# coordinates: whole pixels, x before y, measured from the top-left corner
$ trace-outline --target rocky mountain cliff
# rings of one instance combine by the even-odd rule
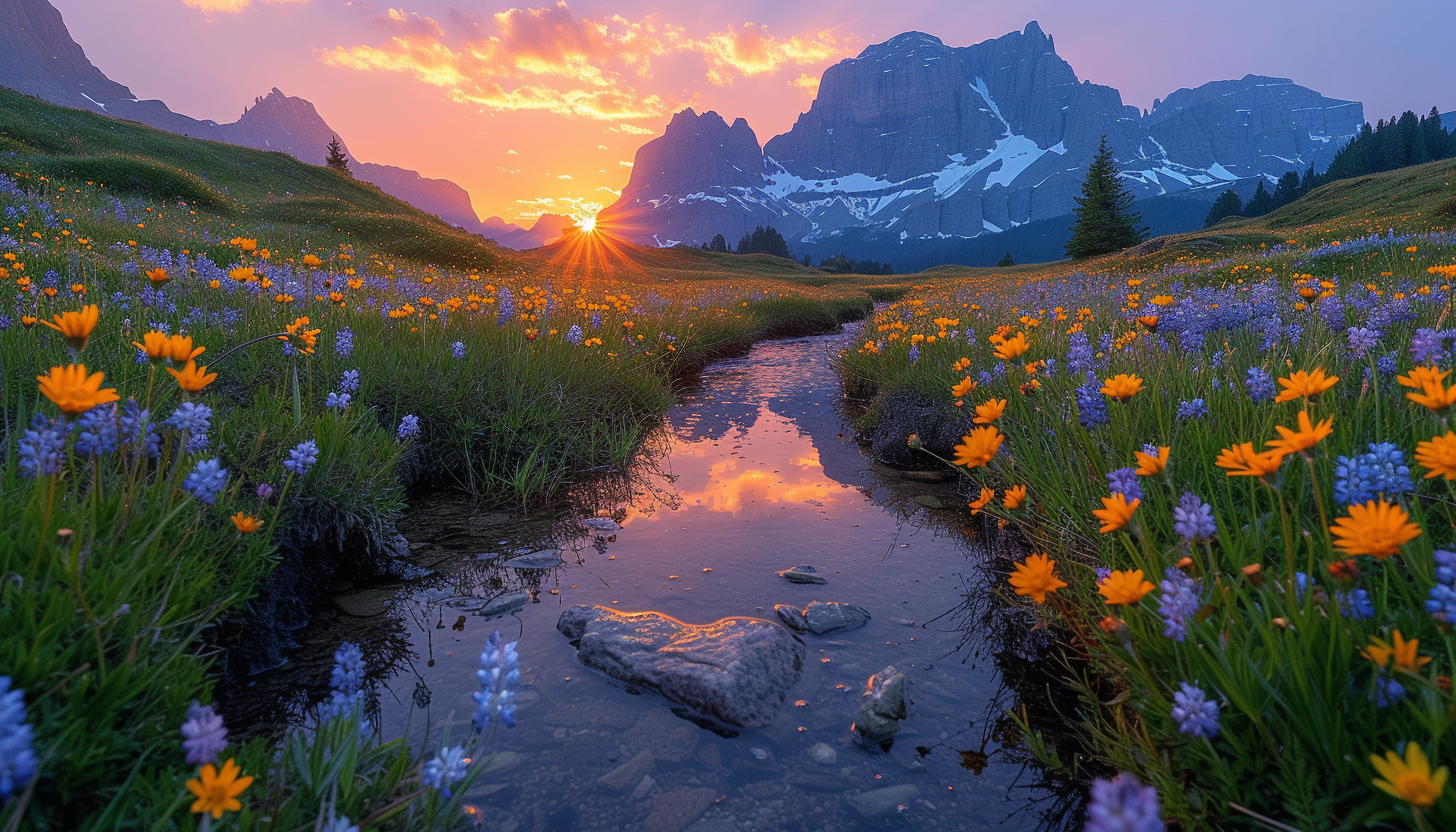
[[[1056,54],[1053,40],[1034,21],[1023,30],[967,47],[949,47],[931,35],[910,31],[826,69],[815,101],[787,133],[769,139],[758,153],[755,134],[741,118],[730,126],[717,113],[686,110],[675,116],[663,135],[640,149],[627,187],[598,221],[642,242],[698,244],[721,232],[731,241],[757,225],[772,223],[797,250],[836,245],[840,241],[969,239],[1068,214],[1101,137],[1106,135],[1129,185],[1141,200],[1178,195],[1186,217],[1188,198],[1212,201],[1222,189],[1313,167],[1320,171],[1364,121],[1361,104],[1324,97],[1287,79],[1253,76],[1176,91],[1145,113],[1123,104],[1118,90],[1078,79],[1071,66]]]
[[[265,150],[281,151],[310,164],[323,165],[327,146],[334,133],[310,101],[286,95],[276,87],[247,107],[236,122],[225,124],[195,119],[172,111],[159,100],[140,100],[125,86],[110,79],[90,62],[81,46],[72,39],[58,10],[47,0],[0,0],[0,85],[58,104],[139,122],[165,131]],[[497,242],[512,247],[535,247],[561,236],[557,223],[549,220],[538,232],[510,224],[489,234],[477,216],[466,191],[452,181],[422,177],[418,172],[398,167],[357,161],[350,153],[352,169],[357,178],[376,184],[385,192],[466,230],[498,237]]]

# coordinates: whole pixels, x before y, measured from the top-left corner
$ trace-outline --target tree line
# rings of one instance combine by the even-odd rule
[[[758,226],[753,231],[745,233],[735,248],[730,248],[723,234],[716,234],[711,241],[702,244],[700,249],[713,252],[745,254],[762,254],[795,260],[783,235],[772,226]],[[853,260],[841,253],[835,256],[822,259],[817,267],[825,272],[873,275],[891,275],[895,272],[888,262],[881,263],[870,260]],[[804,266],[813,267],[810,255],[806,253],[801,261]]]

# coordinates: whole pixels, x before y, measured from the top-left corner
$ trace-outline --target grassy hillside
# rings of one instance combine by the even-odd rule
[[[299,161],[287,155],[180,136],[135,123],[53,105],[0,87],[0,172],[15,176],[26,188],[45,189],[54,180],[95,183],[118,197],[139,197],[166,203],[184,201],[213,226],[216,238],[229,239],[229,229],[239,224],[264,228],[303,245],[350,242],[390,256],[455,268],[492,269],[508,264],[501,250],[477,235],[469,234],[388,195],[374,185]]]

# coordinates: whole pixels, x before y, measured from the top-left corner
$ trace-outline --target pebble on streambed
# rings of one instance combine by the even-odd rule
[[[794,583],[807,584],[827,584],[827,579],[817,574],[817,570],[813,566],[801,565],[776,573],[780,576]]]

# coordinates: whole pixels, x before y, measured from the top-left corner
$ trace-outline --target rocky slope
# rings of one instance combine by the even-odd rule
[[[815,101],[787,133],[769,139],[759,153],[754,132],[741,118],[730,126],[717,113],[686,110],[674,117],[663,135],[642,147],[622,197],[602,213],[598,223],[642,242],[699,244],[720,232],[733,241],[758,224],[774,224],[797,250],[836,245],[836,241],[969,239],[1068,214],[1101,137],[1107,136],[1130,187],[1142,199],[1177,195],[1210,201],[1225,188],[1312,167],[1321,170],[1364,120],[1361,104],[1321,96],[1286,79],[1253,76],[1175,91],[1146,114],[1122,103],[1119,91],[1078,79],[1071,66],[1056,54],[1054,41],[1033,21],[1025,30],[963,48],[948,47],[932,35],[910,31],[826,69]]]

